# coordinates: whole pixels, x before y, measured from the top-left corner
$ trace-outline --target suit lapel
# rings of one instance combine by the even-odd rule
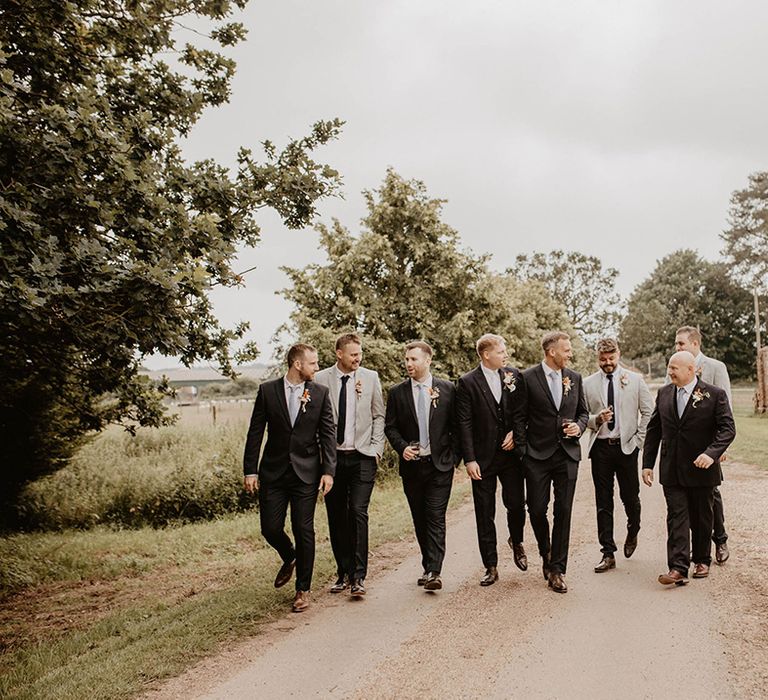
[[[540,384],[544,393],[548,399],[553,408],[557,411],[559,410],[555,404],[543,369],[539,363],[534,369],[534,373]],[[565,399],[564,392],[561,401],[561,409]]]
[[[693,403],[693,395],[699,387],[700,381],[698,378],[691,395],[688,399],[684,411],[682,415],[679,419],[680,425],[684,422],[690,410]]]
[[[418,425],[418,419],[416,409],[415,401],[413,393],[413,383],[410,378],[405,381],[404,388],[406,394],[405,399],[408,406],[410,410],[414,422]]]
[[[338,420],[339,399],[340,383],[334,366],[330,369],[329,385],[331,400],[334,411],[334,417]],[[348,384],[348,391],[349,389],[349,381]]]
[[[277,405],[280,407],[280,411],[289,429],[292,429],[290,419],[285,391],[284,378],[275,382],[275,397]]]
[[[475,373],[476,381],[493,415],[496,415],[497,405],[483,371],[482,366],[477,366]]]

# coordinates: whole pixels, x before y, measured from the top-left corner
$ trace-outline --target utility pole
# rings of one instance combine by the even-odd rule
[[[755,408],[756,412],[760,414],[765,413],[768,408],[768,380],[765,361],[768,356],[768,348],[763,352],[761,341],[759,303],[757,288],[754,288],[754,295],[755,324],[756,342],[757,385]]]

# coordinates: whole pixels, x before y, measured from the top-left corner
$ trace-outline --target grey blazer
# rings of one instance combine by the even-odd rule
[[[640,374],[619,367],[616,372],[616,382],[618,386],[615,396],[614,410],[618,418],[622,452],[629,455],[637,448],[642,449],[648,424],[653,411],[654,403],[647,385]],[[599,429],[596,423],[597,415],[606,407],[602,389],[604,377],[602,369],[584,378],[584,392],[589,414],[588,429],[584,436],[588,455],[597,437]]]
[[[728,372],[726,366],[722,361],[706,356],[701,351],[696,358],[696,373],[703,382],[713,385],[725,391],[729,402],[732,406],[731,386]]]
[[[354,391],[356,396],[355,431],[354,445],[357,451],[369,457],[380,457],[383,453],[385,437],[384,435],[385,411],[380,380],[377,372],[359,366],[347,386],[349,391]],[[317,372],[313,381],[329,389],[335,423],[338,423],[338,401],[341,386],[334,368],[335,365]]]

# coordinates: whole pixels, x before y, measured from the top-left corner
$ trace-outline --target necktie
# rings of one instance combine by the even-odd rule
[[[290,422],[293,427],[299,412],[299,397],[298,392],[303,386],[303,384],[295,385],[289,385],[289,400],[288,405]]]
[[[615,414],[616,410],[614,404],[615,399],[614,396],[613,373],[607,373],[606,376],[608,380],[607,399],[607,404],[613,411],[613,417],[607,422],[608,430],[611,431],[615,428]]]
[[[338,410],[337,439],[337,444],[341,446],[344,442],[346,425],[347,401],[347,383],[350,378],[349,374],[341,377],[341,386],[339,395]]]
[[[552,397],[556,407],[559,411],[562,399],[562,387],[557,374],[555,373],[549,373],[549,381]]]
[[[419,431],[419,442],[421,447],[425,448],[429,445],[427,395],[426,387],[422,384],[417,384],[418,388],[417,416]]]
[[[678,417],[682,417],[684,411],[687,403],[686,398],[686,393],[684,387],[679,387],[677,390],[677,409]]]

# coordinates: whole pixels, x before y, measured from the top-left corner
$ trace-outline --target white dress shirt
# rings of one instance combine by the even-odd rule
[[[609,438],[616,439],[620,438],[618,400],[619,402],[619,393],[621,389],[619,379],[621,368],[617,367],[613,374],[612,380],[614,393],[613,416],[615,424],[613,430],[609,430],[607,421],[601,425],[597,435],[597,439],[605,439]],[[605,406],[608,407],[608,393],[609,379],[604,371],[602,377],[602,384],[601,386],[602,396]]]
[[[429,395],[429,390],[431,390],[433,382],[433,378],[431,374],[428,374],[426,378],[421,383],[412,378],[411,381],[414,404],[418,416],[418,407],[420,388],[419,390],[419,385],[423,385],[425,387],[423,391],[427,391],[427,417],[429,416],[430,406],[432,400]],[[419,453],[421,457],[431,456],[431,447],[428,441],[427,447],[420,447]]]
[[[686,407],[694,390],[698,380],[698,379],[695,375],[694,379],[688,384],[681,388],[685,394],[685,405]],[[677,411],[677,403],[679,392],[680,387],[676,387],[675,396],[675,408]]]
[[[356,410],[356,391],[355,386],[356,378],[354,372],[347,374],[343,373],[339,368],[337,363],[333,369],[338,380],[339,384],[339,392],[341,388],[341,378],[345,376],[349,377],[346,386],[346,412],[345,423],[344,442],[338,445],[338,449],[342,451],[351,451],[355,449]]]
[[[497,403],[501,403],[502,389],[501,378],[498,371],[487,368],[484,364],[481,363],[481,367],[486,380],[491,390],[493,396]]]

